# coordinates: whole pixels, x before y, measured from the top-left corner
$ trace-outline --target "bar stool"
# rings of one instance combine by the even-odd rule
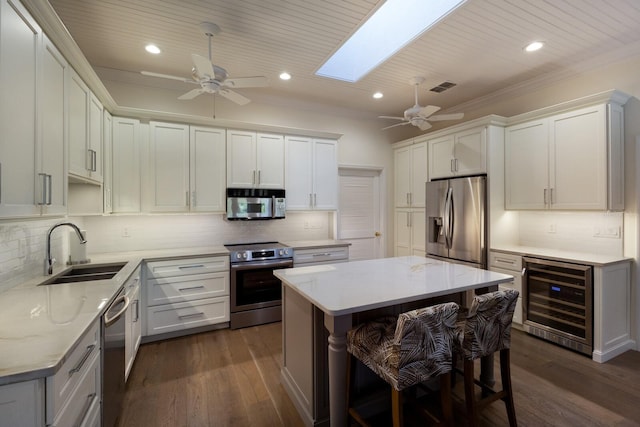
[[[499,399],[503,400],[506,406],[510,427],[517,426],[511,383],[510,364],[510,343],[512,319],[519,292],[515,290],[508,289],[475,296],[470,308],[460,312],[462,320],[458,322],[456,346],[456,352],[460,352],[464,357],[464,376],[465,404],[469,426],[479,426],[478,418],[480,410],[489,404]],[[491,355],[500,351],[500,367],[502,386],[502,390],[498,391],[493,390],[490,386],[474,378],[474,360]],[[484,397],[480,399],[476,399],[474,385],[480,386]]]
[[[454,303],[445,303],[403,313],[397,317],[389,316],[362,324],[347,333],[347,350],[350,354],[347,367],[348,399],[347,403],[349,416],[361,425],[369,425],[353,405],[353,357],[357,358],[391,386],[393,427],[403,426],[403,405],[402,390],[427,380],[440,377],[440,402],[443,415],[441,425],[453,425],[451,394],[451,376],[453,343],[459,306]],[[439,421],[429,413],[432,419]]]

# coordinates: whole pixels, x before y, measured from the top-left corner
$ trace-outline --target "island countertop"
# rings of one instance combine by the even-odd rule
[[[418,300],[417,299],[451,294],[481,287],[490,286],[513,280],[512,276],[438,260],[413,256],[369,260],[277,270],[273,273],[287,286],[295,290],[328,315],[337,316]]]

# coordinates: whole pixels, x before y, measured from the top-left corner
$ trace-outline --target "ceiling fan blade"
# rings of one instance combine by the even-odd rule
[[[382,128],[382,130],[386,130],[394,127],[406,125],[411,123],[409,122],[401,122],[403,123],[399,123]]]
[[[429,105],[424,107],[423,107],[419,110],[419,114],[418,115],[422,117],[427,118],[433,114],[441,109],[441,107]]]
[[[406,120],[402,117],[390,116],[378,116],[378,118],[387,119],[402,120]]]
[[[196,83],[196,82],[189,78],[185,78],[177,76],[168,75],[164,74],[145,71],[141,71],[141,74],[147,76],[163,78],[176,80],[188,83]]]
[[[224,97],[240,105],[245,105],[250,102],[250,100],[242,95],[236,92],[226,89],[223,88],[218,91],[219,94]]]
[[[205,92],[202,88],[198,88],[190,91],[177,98],[180,100],[188,100],[192,99]]]
[[[196,54],[192,54],[192,59],[194,66],[196,70],[196,74],[201,78],[211,79],[215,79],[215,75],[213,65],[209,60],[201,56]]]
[[[257,76],[255,77],[231,78],[224,80],[224,85],[231,88],[243,88],[260,87],[264,87],[268,86],[268,79],[263,76]]]
[[[427,130],[431,128],[432,126],[430,123],[425,120],[424,120],[417,124],[417,127],[421,130]]]
[[[464,113],[453,113],[451,114],[442,114],[429,117],[429,121],[433,121],[456,120],[461,119],[464,117]]]

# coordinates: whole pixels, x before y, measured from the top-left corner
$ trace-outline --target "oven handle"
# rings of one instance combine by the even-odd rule
[[[269,267],[274,269],[285,268],[289,268],[293,267],[293,260],[289,259],[288,260],[278,261],[269,260],[263,261],[254,261],[239,263],[231,263],[231,270],[244,270],[253,269],[261,267]]]

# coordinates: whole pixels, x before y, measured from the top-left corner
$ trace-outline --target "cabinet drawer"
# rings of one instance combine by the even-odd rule
[[[147,280],[146,288],[147,296],[147,306],[153,306],[162,304],[182,302],[196,300],[206,298],[220,297],[229,295],[229,271],[209,274],[190,275],[181,277],[161,278]]]
[[[76,426],[85,425],[88,419],[95,413],[97,404],[99,410],[101,394],[100,383],[100,358],[97,352],[90,359],[86,370],[80,380],[77,388],[75,389],[66,403],[56,415],[55,420],[50,425],[54,427]]]
[[[522,256],[518,255],[500,252],[490,251],[489,258],[489,264],[490,268],[494,267],[514,271],[520,273],[522,269]]]
[[[229,321],[229,305],[230,299],[228,297],[211,298],[191,302],[172,304],[150,307],[147,310],[147,335],[151,335],[187,329]]]
[[[229,256],[221,256],[219,257],[209,257],[155,261],[147,263],[147,277],[152,278],[171,277],[222,271],[229,271]]]
[[[73,351],[68,356],[66,360],[56,374],[46,378],[46,414],[47,422],[51,423],[55,416],[65,404],[83,377],[90,368],[90,363],[94,356],[100,354],[100,322],[96,321],[89,331],[82,337]]]
[[[328,247],[326,248],[320,248],[295,250],[294,257],[294,265],[297,266],[304,264],[324,262],[322,263],[333,262],[340,262],[347,261],[349,256],[349,251],[348,247]]]

